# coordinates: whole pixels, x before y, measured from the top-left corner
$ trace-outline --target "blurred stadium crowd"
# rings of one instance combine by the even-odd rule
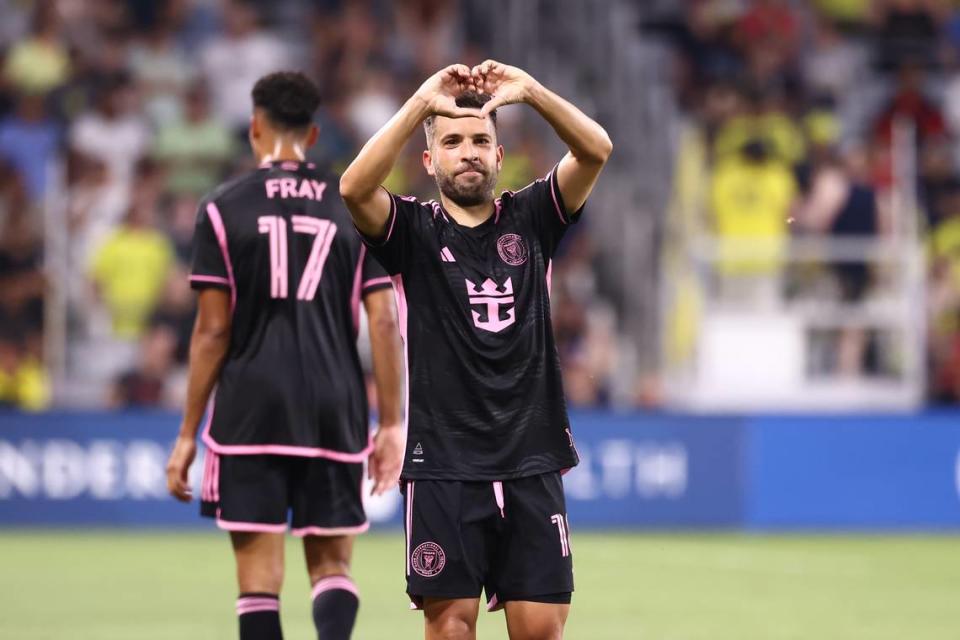
[[[299,68],[311,74],[322,87],[321,138],[310,159],[337,171],[429,73],[454,60],[472,64],[491,56],[495,17],[483,2],[434,0],[36,0],[6,0],[0,11],[0,404],[38,411],[54,406],[179,408],[195,301],[186,280],[196,202],[214,184],[253,165],[246,143],[250,88],[258,77],[277,68]],[[684,118],[672,157],[674,184],[664,236],[705,230],[719,238],[718,285],[724,298],[756,305],[804,288],[851,303],[869,300],[886,275],[874,265],[854,260],[815,269],[787,269],[784,256],[791,240],[799,238],[879,238],[904,233],[896,202],[894,148],[898,123],[912,123],[918,229],[927,251],[929,399],[936,402],[960,402],[960,2],[947,0],[689,0],[650,3],[665,8],[636,32],[639,39],[656,32],[673,50],[672,97]],[[594,406],[611,403],[621,341],[611,305],[599,297],[590,220],[571,233],[554,267],[554,322],[571,405]],[[498,189],[518,188],[547,171],[557,159],[524,109],[505,109],[499,124],[508,155]],[[850,325],[828,338],[820,366],[847,376],[870,375],[884,370],[876,332]],[[436,188],[419,166],[419,139],[390,179],[391,190],[428,197]],[[656,384],[636,383],[627,403],[657,404]],[[665,327],[665,358],[682,338],[683,317]],[[747,258],[735,248],[745,240],[753,251]]]
[[[43,0],[0,3],[0,319],[0,404],[38,411],[53,406],[178,408],[185,386],[185,368],[195,300],[186,280],[195,212],[199,198],[220,181],[254,166],[246,140],[252,84],[263,74],[282,68],[304,69],[321,85],[324,101],[318,117],[322,141],[309,153],[311,161],[339,170],[430,73],[454,60],[476,64],[488,56],[484,16],[476,17],[458,3],[434,0],[377,1]],[[501,135],[510,148],[499,188],[518,188],[548,171],[554,161],[523,125],[523,112],[501,118]],[[44,338],[53,285],[64,291],[64,337],[60,381],[49,370],[51,341]],[[436,188],[420,166],[417,145],[389,180],[392,191],[430,196]],[[578,316],[559,324],[571,328],[567,344],[577,341]],[[51,247],[67,253],[50,260]]]
[[[799,297],[812,290],[818,298],[833,298],[855,310],[864,309],[895,275],[869,259],[823,260],[818,268],[786,263],[787,246],[803,239],[918,239],[926,251],[928,401],[952,403],[960,400],[960,87],[960,3],[944,0],[691,0],[648,26],[668,37],[678,55],[674,89],[685,123],[676,146],[673,204],[667,226],[686,231],[698,226],[710,228],[717,239],[716,285],[722,298],[761,306],[773,299]],[[880,331],[848,323],[827,336],[815,365],[838,376],[883,375],[891,364],[884,361]],[[897,127],[906,133],[898,142]]]

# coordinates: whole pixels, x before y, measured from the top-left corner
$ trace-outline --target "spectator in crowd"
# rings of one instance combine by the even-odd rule
[[[788,219],[792,216],[797,188],[796,181],[790,167],[774,155],[767,140],[756,138],[744,143],[739,152],[724,158],[718,163],[712,179],[711,200],[715,228],[719,244],[718,274],[721,295],[723,299],[764,305],[777,304],[780,296],[780,280],[784,253],[789,234]]]
[[[168,237],[155,226],[155,203],[145,196],[141,202],[133,202],[125,219],[95,253],[90,273],[97,297],[105,305],[111,316],[115,335],[123,339],[135,339],[141,335],[150,316],[156,308],[173,263],[174,249]]]
[[[873,132],[876,142],[888,145],[892,142],[894,122],[901,119],[912,123],[916,128],[917,142],[922,144],[932,139],[945,135],[947,131],[944,117],[939,107],[924,93],[924,81],[925,75],[921,67],[911,62],[900,65],[897,75],[897,83],[894,93],[875,119],[873,126]]]
[[[111,408],[118,409],[171,408],[176,407],[176,400],[170,396],[169,377],[172,371],[176,344],[176,335],[167,325],[157,325],[147,329],[140,341],[140,353],[135,367],[122,373],[113,383],[108,403]]]
[[[46,193],[55,154],[59,151],[60,141],[60,127],[47,116],[44,96],[37,94],[22,94],[17,102],[16,112],[0,122],[0,157],[10,163],[23,177],[27,194],[31,202],[39,202]]]
[[[40,361],[30,353],[26,331],[7,325],[1,325],[0,330],[0,408],[10,408],[25,411],[41,411],[49,407],[51,398],[49,381]]]
[[[947,3],[943,0],[877,0],[875,4],[877,32],[876,43],[876,57],[878,65],[883,69],[890,70],[907,61],[922,67],[930,68],[938,65],[939,46],[938,42],[942,24],[946,16]]]
[[[20,94],[43,95],[62,85],[66,81],[70,68],[67,49],[61,37],[61,26],[57,10],[57,3],[53,0],[43,0],[36,3],[29,35],[15,44],[9,52],[3,67],[3,77]]]
[[[205,193],[220,181],[229,162],[237,151],[236,139],[225,125],[210,114],[208,89],[204,83],[196,83],[186,92],[183,116],[161,127],[154,142],[152,154],[166,169],[166,191],[172,195],[201,195]]]
[[[132,186],[133,173],[139,158],[144,154],[150,142],[151,133],[138,108],[136,89],[128,73],[120,73],[106,78],[100,88],[94,109],[80,115],[74,123],[70,132],[70,148],[75,153],[101,163],[106,167],[108,181],[123,193],[129,193]]]
[[[180,96],[194,80],[196,70],[190,63],[185,52],[176,41],[174,27],[170,18],[163,16],[146,32],[145,36],[131,47],[129,58],[130,69],[143,94],[144,102],[144,110],[150,121],[155,127],[160,127],[181,117]]]
[[[225,4],[223,17],[224,29],[223,34],[209,41],[200,54],[201,67],[211,87],[215,115],[217,119],[228,127],[239,137],[245,136],[249,118],[249,96],[251,88],[259,77],[290,66],[292,55],[286,44],[259,27],[259,18],[254,6],[245,0],[231,0]]]
[[[837,151],[828,147],[818,149],[814,162],[810,190],[797,213],[798,226],[827,237],[865,239],[874,237],[880,232],[875,191],[864,180],[863,149],[852,149],[844,159]],[[857,376],[864,371],[869,335],[862,327],[847,326],[840,330],[838,347],[833,370],[847,376]],[[863,301],[871,285],[872,271],[866,262],[842,261],[829,264],[838,287],[840,299],[847,303],[857,303]]]
[[[936,209],[928,236],[930,283],[929,299],[930,319],[928,352],[931,368],[931,397],[938,402],[960,402],[960,179],[954,179],[949,185],[945,185],[933,205]]]
[[[6,326],[43,328],[43,306],[46,283],[42,265],[43,253],[42,241],[38,231],[40,227],[30,209],[25,204],[15,173],[4,175],[0,167],[0,178],[5,184],[0,184],[0,193],[5,204],[9,203],[19,207],[8,210],[0,223],[0,303],[0,323]]]
[[[195,297],[189,285],[189,270],[185,263],[179,263],[171,269],[155,311],[152,316],[150,323],[152,327],[166,326],[173,332],[176,344],[174,354],[175,362],[179,365],[187,365],[190,338],[192,333],[196,311]]]

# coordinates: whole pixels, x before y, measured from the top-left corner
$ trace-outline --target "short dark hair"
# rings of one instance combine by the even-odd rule
[[[272,125],[284,130],[300,130],[310,126],[313,116],[320,103],[320,92],[316,85],[304,73],[284,71],[272,73],[262,77],[255,83],[252,93],[254,107],[263,109]]]
[[[479,93],[474,91],[467,91],[457,97],[455,101],[457,107],[481,109],[488,102],[492,99],[492,95]],[[423,123],[425,133],[428,147],[432,144],[435,128],[435,116],[431,115],[426,118]],[[496,131],[496,109],[488,114]]]

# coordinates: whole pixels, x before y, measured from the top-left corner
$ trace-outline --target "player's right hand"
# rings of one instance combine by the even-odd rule
[[[172,496],[181,501],[188,502],[192,500],[192,492],[188,480],[188,473],[196,455],[196,443],[194,438],[179,436],[176,441],[167,463],[166,469],[168,490]]]
[[[456,105],[456,98],[465,92],[476,90],[470,67],[460,64],[453,64],[439,71],[425,81],[415,94],[427,104],[431,114],[454,118],[471,117],[480,117],[479,109],[460,107]]]

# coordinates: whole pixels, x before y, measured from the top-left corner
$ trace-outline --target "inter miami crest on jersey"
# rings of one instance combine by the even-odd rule
[[[580,214],[568,215],[564,208],[554,172],[516,193],[506,192],[495,201],[493,214],[476,228],[460,225],[435,201],[421,202],[409,197],[392,196],[386,236],[366,239],[370,248],[393,278],[398,297],[409,368],[408,447],[403,477],[417,479],[500,480],[549,472],[574,466],[578,457],[567,434],[569,427],[558,360],[550,320],[550,267],[557,243]]]

